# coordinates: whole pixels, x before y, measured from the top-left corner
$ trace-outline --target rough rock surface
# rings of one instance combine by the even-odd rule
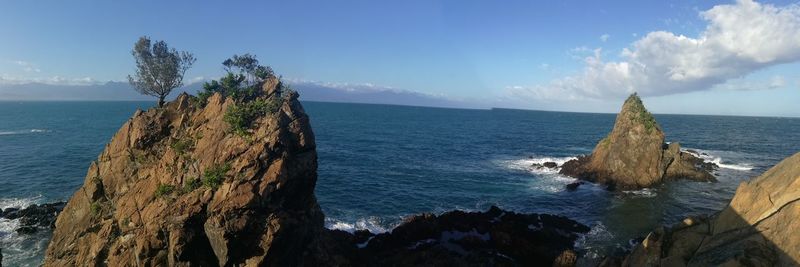
[[[314,137],[308,119],[294,92],[282,97],[274,93],[279,83],[273,80],[262,83],[263,98],[275,97],[281,103],[277,112],[256,118],[249,136],[243,137],[229,132],[229,126],[223,119],[224,113],[235,101],[217,94],[210,97],[205,106],[199,107],[194,99],[184,93],[163,107],[136,112],[113,137],[99,157],[90,166],[83,185],[71,198],[58,218],[53,236],[45,255],[44,266],[262,266],[293,266],[302,264],[302,251],[323,228],[323,216],[314,197],[317,163]]]
[[[800,265],[800,207],[800,152],[784,160],[757,178],[740,184],[730,204],[719,213],[709,218],[688,218],[670,227],[662,227],[650,233],[641,244],[637,245],[632,252],[623,262],[623,266],[794,266]]]
[[[363,231],[352,234],[336,230],[327,231],[327,237],[320,251],[328,251],[322,256],[315,256],[320,261],[311,265],[364,266],[557,266],[574,266],[578,256],[573,250],[576,239],[590,230],[587,226],[563,217],[541,214],[518,214],[493,207],[485,212],[473,212],[453,211],[437,216],[430,214],[424,214],[411,217],[390,232],[376,235]]]
[[[682,152],[678,143],[665,144],[665,135],[653,117],[645,108],[639,97],[634,93],[625,101],[620,112],[617,116],[613,131],[595,146],[592,154],[569,161],[562,165],[560,173],[589,181],[608,185],[610,189],[635,189],[649,187],[671,179],[687,179],[701,181],[715,181],[714,177],[700,165],[703,161],[686,152]]]

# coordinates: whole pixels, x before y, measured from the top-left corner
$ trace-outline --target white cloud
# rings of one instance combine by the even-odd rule
[[[35,73],[41,72],[41,70],[33,64],[29,62],[25,61],[17,60],[11,62],[21,67],[23,71],[28,72],[37,72]]]
[[[610,35],[608,34],[604,34],[599,37],[602,42],[606,42],[610,37]]]
[[[715,86],[711,89],[718,90],[746,91],[761,90],[765,90],[785,88],[787,83],[784,77],[779,75],[775,75],[766,80],[747,80],[743,78],[732,79],[724,83]]]
[[[11,76],[6,74],[0,74],[0,85],[15,85],[37,83],[53,85],[91,85],[102,84],[106,82],[96,80],[90,77],[74,78],[68,78],[59,76],[45,77],[41,77],[27,78]]]
[[[547,63],[542,63],[539,65],[539,69],[544,70],[548,70],[550,69],[550,65]]]
[[[584,70],[578,74],[552,81],[548,84],[518,89],[510,88],[512,94],[537,98],[588,99],[619,98],[636,91],[645,96],[657,96],[712,89],[716,85],[723,84],[727,81],[743,77],[755,71],[779,64],[800,61],[800,6],[794,4],[782,7],[745,0],[741,0],[731,5],[719,5],[699,14],[708,23],[704,31],[694,38],[663,31],[651,32],[621,51],[621,60],[608,62],[602,60],[599,50],[584,59]],[[584,48],[575,48],[573,52],[587,50]]]

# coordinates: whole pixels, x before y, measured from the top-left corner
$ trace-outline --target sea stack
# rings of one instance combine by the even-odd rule
[[[660,227],[652,232],[621,262],[623,266],[797,266],[800,262],[800,239],[798,235],[800,226],[800,188],[800,152],[781,162],[755,179],[740,184],[731,202],[720,212],[709,218],[688,218],[669,227]],[[616,261],[608,258],[607,263]]]
[[[613,129],[610,134],[599,142],[590,155],[566,162],[562,167],[560,173],[588,181],[607,185],[611,189],[636,189],[649,187],[671,179],[687,179],[699,181],[715,181],[714,177],[702,165],[703,161],[688,153],[682,152],[678,143],[666,144],[663,131],[651,113],[647,111],[638,95],[634,93],[628,97],[618,115]]]
[[[303,266],[303,251],[323,228],[323,215],[317,203],[314,192],[317,175],[317,156],[314,136],[308,118],[294,92],[279,94],[280,82],[273,76],[259,86],[263,91],[257,98],[277,105],[276,111],[252,118],[252,126],[244,136],[232,133],[224,118],[230,107],[237,104],[232,98],[215,93],[202,103],[197,98],[182,94],[163,107],[136,112],[113,137],[99,157],[90,166],[83,185],[71,198],[57,220],[53,236],[46,253],[43,266]]]

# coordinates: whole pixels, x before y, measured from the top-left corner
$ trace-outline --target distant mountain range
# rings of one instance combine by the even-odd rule
[[[476,106],[466,102],[450,100],[444,97],[434,96],[412,91],[364,85],[353,85],[331,84],[312,82],[289,82],[293,89],[299,92],[303,101],[385,104],[400,105],[467,108]],[[133,90],[127,82],[108,82],[104,84],[86,85],[57,85],[37,83],[5,85],[0,85],[0,101],[98,101],[117,100],[124,101],[147,100],[154,100],[154,98],[142,95]],[[195,93],[201,89],[201,83],[193,83],[177,89],[167,98],[173,98],[182,92]]]

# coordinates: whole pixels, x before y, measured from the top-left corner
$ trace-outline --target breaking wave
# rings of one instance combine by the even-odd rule
[[[387,232],[392,228],[387,229],[383,224],[382,226],[382,220],[378,217],[370,217],[366,218],[362,218],[358,219],[353,222],[347,222],[331,218],[325,218],[325,227],[332,230],[340,230],[352,233],[359,230],[367,230],[372,233],[376,234],[381,233]]]
[[[682,149],[682,151],[693,155],[704,160],[704,161],[713,163],[717,165],[721,168],[743,171],[748,171],[753,169],[754,167],[748,164],[738,163],[740,164],[730,162],[722,159],[722,157],[714,155],[712,151],[690,148],[685,148],[687,149]]]

